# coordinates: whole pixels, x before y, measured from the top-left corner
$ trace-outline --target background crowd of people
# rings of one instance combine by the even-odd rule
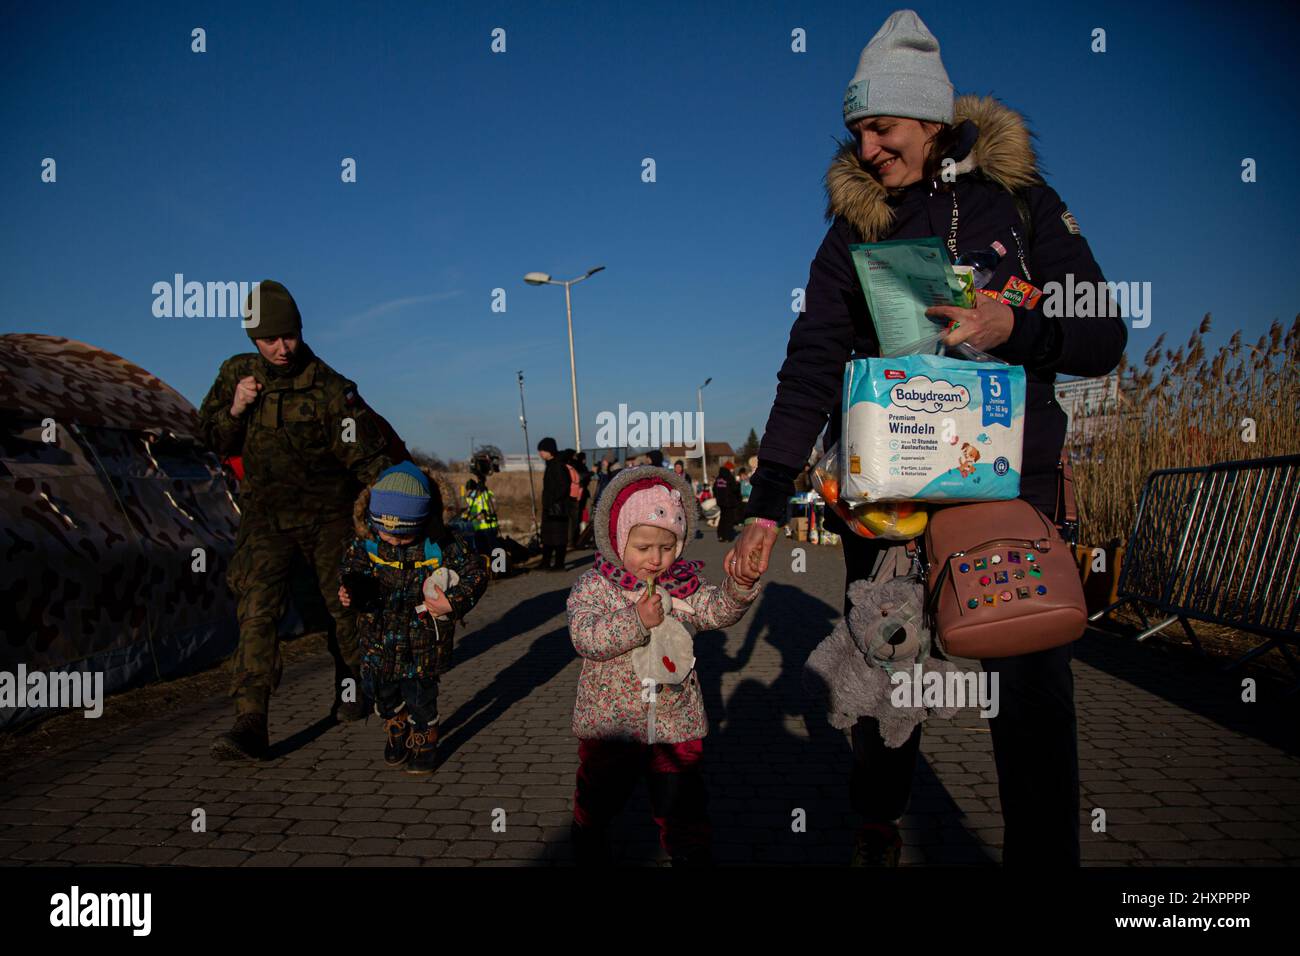
[[[727,462],[720,467],[718,475],[708,482],[690,475],[682,458],[668,464],[662,451],[656,449],[620,460],[609,451],[592,465],[588,464],[587,453],[559,447],[554,438],[548,436],[538,443],[537,451],[545,463],[541,507],[542,569],[564,571],[567,550],[593,548],[593,516],[605,489],[623,470],[644,466],[668,469],[688,483],[695,497],[697,513],[712,499],[720,512],[717,527],[719,541],[729,541],[735,538],[735,527],[741,523],[750,492],[750,468]]]

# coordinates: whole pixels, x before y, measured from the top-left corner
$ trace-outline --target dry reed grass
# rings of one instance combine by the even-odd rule
[[[1106,547],[1128,539],[1144,480],[1153,470],[1300,453],[1300,315],[1286,332],[1276,320],[1254,346],[1243,343],[1240,330],[1211,357],[1205,349],[1204,338],[1212,325],[1208,313],[1182,348],[1166,350],[1162,334],[1137,366],[1123,359],[1119,367],[1119,409],[1111,414],[1094,414],[1085,428],[1076,423],[1070,445],[1083,543]],[[1253,441],[1247,441],[1247,418],[1254,423]]]

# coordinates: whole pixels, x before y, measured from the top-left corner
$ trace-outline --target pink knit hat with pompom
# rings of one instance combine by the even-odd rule
[[[677,538],[676,556],[680,556],[685,545],[686,527],[685,508],[680,491],[654,479],[642,479],[623,489],[610,514],[614,524],[613,544],[615,552],[622,561],[630,532],[636,525],[649,525],[671,531]]]

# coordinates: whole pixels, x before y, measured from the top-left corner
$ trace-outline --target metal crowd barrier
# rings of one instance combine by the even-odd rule
[[[1134,525],[1124,554],[1116,602],[1090,616],[1093,622],[1131,601],[1146,628],[1136,639],[1142,642],[1177,620],[1199,652],[1203,649],[1188,619],[1223,625],[1262,636],[1268,640],[1228,665],[1234,668],[1277,647],[1298,677],[1300,670],[1289,646],[1298,643],[1297,621],[1300,616],[1300,454],[1272,458],[1227,462],[1199,468],[1164,469],[1151,473],[1144,484]],[[1152,605],[1166,617],[1152,626],[1141,605]]]

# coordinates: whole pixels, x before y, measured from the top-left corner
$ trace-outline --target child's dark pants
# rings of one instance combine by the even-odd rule
[[[633,741],[581,739],[579,743],[579,765],[574,801],[574,823],[583,830],[603,838],[613,817],[623,808],[640,778],[645,777],[655,821],[659,828],[661,846],[676,861],[705,862],[710,854],[710,831],[707,813],[707,795],[702,772],[703,740],[648,744]]]
[[[411,678],[378,683],[374,688],[373,694],[381,717],[387,719],[396,715],[404,702],[408,713],[418,728],[424,728],[438,721],[438,699],[439,683],[437,677],[423,678]]]

